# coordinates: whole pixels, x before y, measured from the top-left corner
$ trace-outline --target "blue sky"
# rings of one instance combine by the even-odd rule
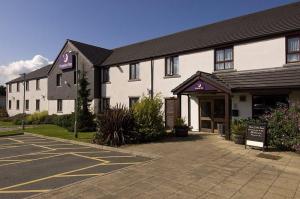
[[[10,66],[13,62],[24,63],[30,65],[33,57],[40,54],[44,57],[34,57],[42,63],[54,60],[65,41],[68,38],[88,43],[107,48],[113,48],[183,30],[234,17],[289,3],[296,0],[46,0],[2,0],[0,3],[0,73],[2,68]],[[36,69],[36,67],[27,67],[28,70]],[[0,76],[0,83],[4,72]]]

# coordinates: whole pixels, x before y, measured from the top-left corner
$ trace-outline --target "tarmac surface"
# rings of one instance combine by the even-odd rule
[[[24,198],[35,194],[48,192],[55,189],[96,176],[100,176],[129,166],[150,160],[149,158],[137,156],[127,153],[105,150],[77,144],[70,143],[44,138],[28,135],[21,135],[17,136],[7,137],[0,138],[0,198]]]

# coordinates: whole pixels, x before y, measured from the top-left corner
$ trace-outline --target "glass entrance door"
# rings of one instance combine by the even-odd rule
[[[200,125],[200,130],[203,131],[209,132],[213,132],[213,101],[211,100],[200,100],[200,119],[199,117]]]

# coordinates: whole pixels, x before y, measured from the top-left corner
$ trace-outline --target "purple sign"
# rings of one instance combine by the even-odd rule
[[[63,54],[62,54],[59,59],[59,67],[61,70],[68,69],[72,68],[73,67],[72,58],[72,54],[68,52]]]
[[[216,91],[217,89],[209,84],[201,80],[198,80],[198,81],[194,83],[186,89],[184,90],[187,91],[191,92],[200,91]]]

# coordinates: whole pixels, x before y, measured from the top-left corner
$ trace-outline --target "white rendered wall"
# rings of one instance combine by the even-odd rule
[[[39,112],[48,110],[47,89],[48,89],[47,84],[47,78],[42,78],[44,79],[40,79],[40,90],[36,90],[36,80],[30,80],[29,83],[29,91],[25,91],[25,100],[29,100],[29,110],[25,110],[26,115],[27,114],[31,114],[35,112],[37,112],[36,107],[36,100],[39,99],[40,101],[40,108]],[[15,114],[23,113],[23,96],[24,92],[23,91],[24,89],[22,81],[19,84],[19,92],[17,92],[17,83],[13,83],[12,86],[12,91],[10,94],[7,90],[7,111],[9,115],[10,116],[17,115]],[[16,109],[16,103],[18,99],[19,101],[19,110]],[[10,110],[9,108],[9,100],[11,100],[12,104],[12,106]]]
[[[172,97],[174,93],[170,92],[181,83],[194,74],[198,71],[200,71],[212,73],[213,71],[214,57],[214,53],[213,50],[201,52],[191,54],[183,55],[179,56],[179,77],[171,78],[165,78],[165,58],[157,59],[154,62],[154,92],[162,94],[163,97]]]
[[[242,119],[251,118],[252,116],[252,96],[248,93],[234,93],[232,97],[232,109],[238,110],[239,112],[239,116],[237,117],[232,117],[233,121],[235,119]],[[246,101],[242,102],[241,100],[240,102],[240,97],[241,95],[246,96]]]
[[[107,83],[102,86],[102,96],[110,97],[110,103],[112,107],[118,103],[123,104],[127,106],[129,105],[129,97],[140,97],[143,95],[147,95],[148,93],[147,89],[151,89],[151,64],[150,60],[145,62],[141,62],[139,65],[140,73],[139,71],[140,77],[140,81],[129,81],[129,65],[122,65],[118,67],[111,67],[109,72],[110,74],[110,83]]]
[[[56,115],[71,114],[75,109],[74,110],[75,101],[73,100],[62,100],[63,105],[62,108],[62,112],[57,112],[57,100],[49,100],[49,115],[56,114]]]
[[[281,37],[279,38],[266,40],[253,42],[244,44],[236,45],[234,47],[234,69],[238,70],[245,70],[260,69],[267,68],[282,67],[285,63],[285,58],[286,54],[285,47],[285,37]]]
[[[188,123],[188,97],[186,95],[182,95],[184,96],[181,96],[181,116],[185,121],[187,125]]]
[[[198,99],[197,97],[191,96],[191,121],[192,131],[199,131],[199,104]]]

